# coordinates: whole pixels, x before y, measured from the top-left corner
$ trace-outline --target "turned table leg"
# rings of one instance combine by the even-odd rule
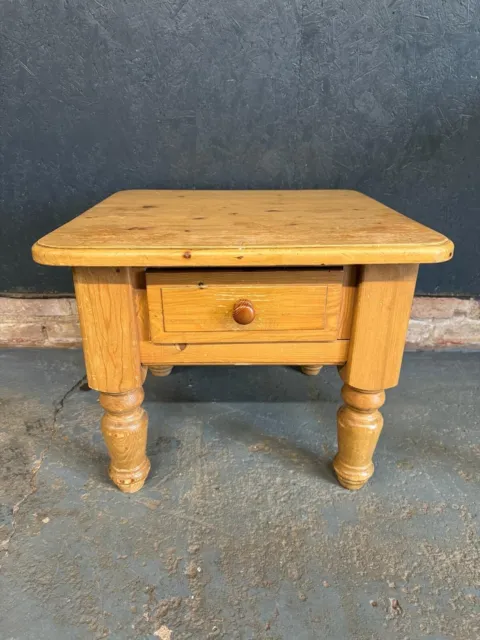
[[[144,397],[142,385],[148,369],[140,362],[138,325],[135,306],[135,272],[128,268],[74,268],[74,281],[82,334],[84,354],[89,386],[100,392],[100,402],[105,411],[100,425],[111,459],[109,470],[110,479],[124,492],[131,493],[139,490],[143,485],[150,469],[150,463],[146,455],[146,446],[148,417],[141,405]]]
[[[396,386],[399,378],[411,306],[415,287],[418,265],[365,265],[360,268],[348,358],[347,362],[339,370],[343,381],[342,396],[345,403],[339,410],[337,415],[338,437],[338,452],[333,465],[339,481],[347,489],[360,489],[372,475],[374,470],[372,458],[383,424],[383,419],[379,409],[385,402],[385,389]]]
[[[109,467],[109,475],[112,480],[123,492],[132,493],[138,491],[143,485],[150,469],[150,463],[146,455],[148,415],[141,406],[144,396],[143,388],[138,388],[131,391],[117,394],[107,393],[100,393],[100,403],[105,411],[101,424],[102,431],[111,459],[111,463]]]
[[[172,370],[173,370],[173,366],[165,365],[152,365],[150,366],[149,367],[150,371],[154,376],[159,377],[165,377],[171,374]]]
[[[372,457],[383,426],[383,417],[378,409],[384,404],[385,394],[384,390],[376,391],[363,391],[345,384],[342,389],[342,396],[345,403],[339,410],[337,416],[338,444],[338,453],[334,460],[333,465],[339,481],[345,488],[353,490],[360,489],[374,473],[374,467]]]
[[[300,367],[303,374],[310,376],[314,376],[318,375],[318,374],[323,367],[324,366],[310,365],[304,365]]]

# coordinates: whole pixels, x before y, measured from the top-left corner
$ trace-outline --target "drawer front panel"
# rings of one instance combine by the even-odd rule
[[[166,288],[162,290],[164,326],[166,332],[179,331],[236,331],[249,332],[275,330],[285,330],[324,329],[326,324],[325,311],[327,296],[327,286],[308,286],[293,288],[287,291],[282,287],[273,287],[253,285],[249,286],[240,286],[235,285],[228,287],[224,286],[192,289],[178,288]],[[243,325],[236,322],[233,316],[234,304],[240,300],[248,300],[254,308],[255,318],[250,324]]]
[[[210,272],[188,271],[157,271],[147,273],[147,286],[151,340],[155,343],[251,342],[332,340],[336,338],[342,290],[342,269],[328,270],[317,269],[292,271],[214,271]],[[247,307],[245,318],[240,314],[237,319],[237,307]]]

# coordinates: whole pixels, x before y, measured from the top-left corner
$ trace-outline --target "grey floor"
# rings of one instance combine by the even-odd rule
[[[101,413],[95,392],[85,390],[82,355],[76,351],[0,351],[0,638],[5,639],[144,639],[367,640],[472,640],[480,637],[480,570],[478,524],[480,377],[480,353],[406,354],[400,387],[387,392],[384,430],[375,457],[376,475],[361,492],[351,493],[337,486],[329,466],[336,447],[335,416],[341,385],[334,367],[325,369],[314,379],[287,367],[180,368],[168,378],[147,378],[145,405],[150,415],[149,446],[153,472],[142,492],[128,496],[116,491],[106,478],[106,452],[97,426]]]

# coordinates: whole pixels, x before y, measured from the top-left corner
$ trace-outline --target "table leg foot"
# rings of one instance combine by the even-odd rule
[[[145,411],[141,406],[144,396],[143,388],[138,388],[124,393],[100,393],[100,402],[105,411],[101,424],[102,431],[110,456],[109,476],[121,491],[128,493],[134,493],[142,487],[150,470],[150,462],[146,456],[146,448],[148,417]]]
[[[338,452],[333,463],[334,470],[341,485],[350,490],[359,490],[373,474],[374,470],[372,458],[383,424],[383,417],[378,409],[384,404],[385,394],[384,390],[372,391],[364,391],[345,384],[342,389],[342,396],[345,403],[339,410],[337,416],[338,444]]]
[[[159,377],[165,377],[171,374],[172,370],[173,370],[173,366],[163,365],[156,365],[154,366],[150,366],[149,368],[152,375]]]
[[[301,368],[302,373],[309,376],[314,376],[318,375],[318,374],[323,367],[324,366],[310,365],[302,365]]]

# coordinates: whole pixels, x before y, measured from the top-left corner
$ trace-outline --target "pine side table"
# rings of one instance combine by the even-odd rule
[[[41,264],[72,267],[89,386],[100,392],[100,401],[105,411],[101,425],[111,459],[109,475],[123,492],[135,492],[142,487],[151,467],[146,455],[147,415],[142,406],[142,385],[148,369],[155,375],[167,375],[175,365],[276,364],[300,365],[306,374],[315,374],[324,365],[338,365],[343,383],[343,405],[338,412],[338,452],[333,463],[339,482],[348,489],[360,489],[373,474],[372,456],[384,421],[379,410],[385,399],[385,390],[398,384],[408,322],[419,264],[450,260],[454,246],[448,238],[355,191],[205,191],[135,190],[118,192],[35,243],[33,258]]]

